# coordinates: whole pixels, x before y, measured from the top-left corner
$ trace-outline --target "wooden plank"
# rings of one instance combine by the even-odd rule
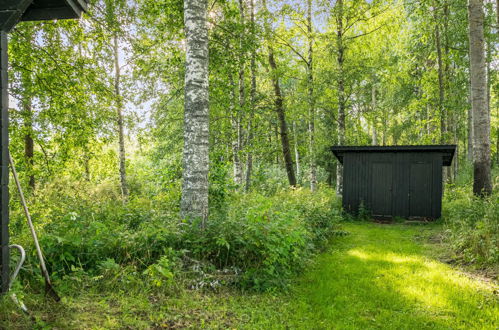
[[[1,277],[0,282],[0,292],[4,293],[8,290],[9,276],[9,196],[8,183],[9,179],[8,156],[8,109],[9,105],[8,96],[8,37],[6,31],[0,31],[0,102],[1,106],[0,111],[0,268],[0,273]]]
[[[432,156],[428,154],[421,158],[425,158],[410,163],[410,216],[417,217],[432,217],[432,200],[433,166],[431,160],[427,159]]]
[[[31,4],[32,0],[21,0],[23,1],[17,0],[2,0],[0,4],[0,10],[25,10],[28,5]]]
[[[343,208],[347,213],[352,213],[351,203],[352,195],[352,175],[353,167],[351,163],[351,155],[347,154],[343,159],[343,183],[342,202]]]
[[[21,17],[28,7],[32,2],[32,0],[2,0],[0,3],[0,30],[8,32],[17,24]]]
[[[69,5],[77,15],[77,17],[81,17],[82,12],[87,10],[87,1],[81,0],[66,0]]]
[[[409,217],[409,177],[410,169],[409,160],[412,154],[408,152],[401,152],[395,154],[395,158],[394,179],[395,180],[393,198],[394,196],[394,206],[393,215],[401,217]]]
[[[57,19],[73,19],[81,17],[82,13],[87,9],[87,5],[86,1],[80,0],[35,0],[33,4],[29,7],[23,15],[21,20],[26,21],[50,20]]]
[[[392,204],[393,203],[392,196],[393,174],[393,166],[392,162],[386,160],[382,162],[381,159],[377,161],[372,162],[372,198],[371,196],[372,204],[372,212],[373,216],[392,216]]]
[[[442,200],[443,190],[443,172],[442,174],[443,169],[442,166],[443,158],[447,155],[443,154],[433,154],[433,158],[432,161],[433,165],[432,182],[432,201],[433,199],[432,208],[432,218],[437,219],[441,217]]]
[[[64,19],[69,19],[78,18],[79,14],[75,13],[72,8],[68,7],[61,7],[57,8],[30,8],[26,11],[22,17],[22,21],[38,21],[43,20]]]

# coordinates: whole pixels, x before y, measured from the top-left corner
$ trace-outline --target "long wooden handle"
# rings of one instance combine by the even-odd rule
[[[15,167],[12,157],[11,157],[9,153],[9,160],[14,179],[20,196],[21,203],[22,203],[29,227],[34,241],[41,267],[42,273],[46,280],[46,284],[51,285],[49,276],[44,259],[40,245],[38,239],[29,211],[20,183]]]

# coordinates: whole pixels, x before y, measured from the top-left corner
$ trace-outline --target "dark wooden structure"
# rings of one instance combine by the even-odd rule
[[[86,8],[87,0],[0,0],[0,115],[0,293],[4,293],[8,290],[9,278],[9,194],[8,186],[9,180],[9,143],[8,124],[9,120],[8,111],[9,104],[8,97],[8,32],[20,21],[50,20],[53,19],[70,19],[79,18]]]
[[[442,166],[450,166],[456,149],[455,145],[433,145],[429,146],[332,146],[332,151],[343,166],[343,206],[346,211],[355,215],[362,207],[376,218],[389,218],[397,216],[405,218],[424,218],[435,219],[441,217],[442,183]]]

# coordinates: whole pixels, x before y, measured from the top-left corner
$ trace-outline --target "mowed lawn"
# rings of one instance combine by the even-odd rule
[[[38,305],[32,308],[39,324],[45,327],[98,329],[119,328],[145,329],[154,328],[175,329],[179,328],[252,329],[499,329],[499,304],[497,283],[466,275],[453,267],[438,261],[441,245],[429,243],[429,239],[441,231],[441,226],[432,224],[427,225],[379,224],[362,222],[344,224],[349,235],[333,239],[329,250],[317,257],[286,293],[272,293],[260,294],[229,291],[221,293],[184,292],[180,294],[152,296],[138,292],[128,292],[117,289],[112,292],[92,291],[72,297],[66,297],[62,305]],[[22,327],[23,318],[17,318],[12,328]]]
[[[394,329],[455,329],[460,328],[499,329],[499,302],[497,288],[494,284],[467,276],[448,265],[436,260],[440,246],[428,243],[429,238],[439,232],[440,227],[433,225],[411,225],[358,223],[345,225],[350,235],[335,240],[330,251],[320,256],[315,265],[298,283],[294,295],[293,312],[289,314],[290,320],[281,319],[283,325],[287,323],[290,327],[307,328],[367,329],[371,328]]]

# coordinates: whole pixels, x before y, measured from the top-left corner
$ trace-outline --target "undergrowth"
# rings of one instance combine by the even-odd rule
[[[462,170],[462,173],[454,185],[448,185],[444,195],[443,204],[443,216],[446,226],[447,240],[450,244],[458,257],[462,262],[473,265],[476,268],[492,268],[497,272],[499,268],[499,197],[497,168],[493,173],[494,183],[494,189],[492,195],[482,198],[472,195],[472,169],[469,165]]]
[[[495,266],[499,265],[499,193],[495,193],[487,198],[481,198],[472,196],[466,189],[456,187],[446,194],[444,204],[444,216],[447,226],[448,238],[455,250],[465,263],[472,263],[479,267],[482,266]]]
[[[236,193],[216,195],[218,210],[213,210],[204,229],[195,223],[188,223],[178,218],[178,195],[174,192],[157,194],[148,198],[142,197],[131,198],[127,203],[122,203],[112,195],[102,198],[102,190],[93,195],[81,187],[74,186],[70,189],[51,186],[39,193],[31,207],[33,215],[50,271],[55,281],[62,286],[108,285],[116,284],[151,288],[171,288],[177,286],[201,288],[228,286],[261,291],[285,287],[292,275],[302,268],[313,253],[321,248],[338,228],[341,217],[341,208],[332,191],[326,188],[315,194],[306,189],[284,190],[268,196],[253,192],[248,194]],[[38,266],[29,234],[25,227],[22,212],[14,210],[12,214],[12,241],[23,245],[30,251],[27,263],[21,273],[22,280],[26,285],[40,280]]]

